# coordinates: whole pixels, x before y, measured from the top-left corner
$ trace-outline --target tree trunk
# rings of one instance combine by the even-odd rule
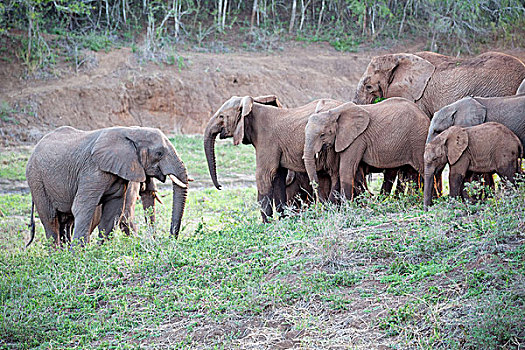
[[[250,25],[251,30],[252,29],[254,25],[255,18],[257,11],[257,0],[254,0],[252,10]]]
[[[289,29],[289,33],[292,33],[293,27],[294,27],[295,17],[296,8],[297,4],[297,0],[293,0],[292,6],[292,10],[290,22]]]
[[[325,0],[322,0],[321,9],[319,14],[317,28],[316,32],[316,36],[317,36],[320,30],[321,25],[322,21],[322,19],[325,7]]]

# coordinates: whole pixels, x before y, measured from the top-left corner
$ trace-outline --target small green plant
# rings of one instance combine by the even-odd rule
[[[372,104],[375,104],[380,102],[386,100],[386,98],[380,97],[379,96],[375,98],[372,102]]]

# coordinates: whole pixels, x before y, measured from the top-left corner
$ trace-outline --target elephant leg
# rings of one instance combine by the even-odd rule
[[[380,192],[381,195],[383,195],[387,196],[391,194],[392,190],[396,177],[398,174],[398,170],[399,169],[396,168],[392,169],[385,169],[384,175],[384,179]],[[396,196],[400,190],[400,182],[399,180],[396,189]]]
[[[464,162],[459,161],[454,165],[450,167],[449,181],[450,191],[450,197],[456,197],[463,196],[463,192],[465,177],[467,173],[468,164],[463,164]]]
[[[359,166],[361,160],[365,151],[365,145],[358,142],[355,142],[343,152],[340,156],[340,163],[339,167],[340,171],[340,178],[342,194],[345,198],[351,200],[353,199],[355,180],[355,176]]]
[[[407,165],[407,166],[402,167],[398,174],[398,186],[401,186],[402,190],[402,193],[405,193],[407,188],[411,188],[406,185],[410,183],[414,183],[417,189],[421,189],[421,183],[419,173],[417,170],[412,167]],[[422,174],[425,170],[421,170]]]
[[[271,201],[272,196],[270,192],[265,194],[258,193],[258,201],[260,205],[261,208],[261,212],[263,223],[268,223],[273,214],[273,210],[272,208]]]
[[[450,196],[453,197],[458,197],[461,195],[464,179],[464,175],[455,173],[453,174],[451,173],[449,177],[450,187]]]
[[[340,175],[341,187],[342,196],[348,200],[353,200],[355,179],[355,175],[358,169],[359,161],[353,160],[355,161],[345,161],[345,157],[341,157],[341,162],[345,164],[343,168],[339,168],[342,170]]]
[[[338,204],[339,204],[340,194],[341,190],[340,183],[340,179],[338,175],[331,174],[330,177],[331,182],[331,186],[329,194],[328,199],[331,203]]]
[[[261,154],[262,152],[256,154],[256,180],[258,195],[258,201],[261,207],[261,214],[263,222],[267,223],[269,218],[273,215],[272,203],[273,199],[273,185],[275,176],[280,167],[279,164],[280,154],[274,154],[273,157],[271,155]],[[286,173],[285,173],[283,181],[285,181]],[[283,186],[285,186],[284,182]]]
[[[497,174],[501,177],[503,181],[503,185],[505,185],[506,180],[507,181],[514,185],[516,184],[516,180],[515,176],[518,171],[517,162],[511,162],[504,167],[500,168],[497,170]]]
[[[113,230],[115,223],[117,223],[121,217],[123,212],[125,199],[124,197],[115,197],[103,203],[102,208],[102,213],[99,226],[99,236],[103,241],[107,239],[109,235]]]
[[[73,202],[72,211],[74,218],[73,243],[77,242],[81,245],[88,243],[94,220],[95,220],[99,204],[100,197],[85,195],[77,195]]]
[[[490,188],[492,191],[493,193],[495,189],[495,184],[493,176],[493,173],[485,173],[481,175],[483,179],[484,185],[482,189],[482,195],[485,199],[487,197],[488,193],[486,193],[486,187]]]
[[[358,167],[355,175],[354,182],[354,191],[353,196],[356,197],[364,193],[369,192],[366,180],[367,171],[365,170],[367,166],[363,163],[361,163]]]
[[[283,214],[286,203],[286,178],[288,170],[281,167],[277,169],[277,170],[272,183],[274,199],[277,213]]]
[[[74,217],[70,214],[63,213],[59,213],[59,233],[60,243],[66,245],[68,245],[71,241],[71,237],[74,224]]]
[[[45,233],[48,240],[52,238],[56,247],[61,243],[59,241],[60,237],[60,227],[58,217],[58,212],[54,208],[50,200],[47,196],[42,183],[38,182],[32,186],[31,191],[32,196],[35,207],[44,228]]]

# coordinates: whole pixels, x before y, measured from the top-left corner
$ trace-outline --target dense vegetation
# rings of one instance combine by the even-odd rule
[[[421,194],[391,198],[364,196],[357,201],[337,207],[318,205],[267,225],[261,224],[254,187],[191,189],[181,235],[177,241],[168,237],[170,205],[158,206],[158,229],[154,235],[144,224],[139,211],[137,219],[140,228],[137,236],[129,238],[116,231],[110,241],[102,245],[94,243],[75,252],[54,249],[45,241],[42,226],[38,224],[37,239],[28,250],[22,248],[28,234],[27,224],[30,212],[30,196],[26,194],[0,194],[0,348],[116,348],[290,348],[376,348],[381,344],[400,349],[518,349],[525,341],[525,235],[525,188],[522,184],[517,188],[499,192],[485,202],[466,203],[445,198],[438,200],[428,213],[423,211]],[[254,177],[254,152],[251,146],[234,147],[228,140],[217,143],[219,177],[224,181],[233,171]],[[179,136],[172,140],[194,177],[205,176],[202,136]],[[22,163],[30,150],[1,153],[0,173],[3,178],[24,179]],[[171,190],[161,191],[165,203],[170,203]]]
[[[275,47],[276,42],[287,39],[314,41],[328,41],[338,50],[353,50],[362,42],[384,43],[393,39],[417,37],[426,39],[430,50],[439,52],[454,53],[475,51],[479,44],[497,42],[504,45],[515,46],[523,44],[522,29],[525,23],[525,8],[521,0],[333,0],[145,0],[141,1],[119,0],[92,1],[86,0],[7,0],[0,3],[0,32],[4,44],[11,40],[17,48],[17,54],[30,69],[54,62],[61,56],[69,57],[77,66],[83,63],[82,49],[101,50],[121,43],[132,46],[149,58],[164,54],[174,43],[211,50],[226,50],[231,46],[253,49],[265,49]],[[11,46],[1,45],[4,49]]]

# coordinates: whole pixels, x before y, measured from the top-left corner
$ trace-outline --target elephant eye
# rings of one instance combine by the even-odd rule
[[[366,89],[369,90],[373,89],[372,88],[372,86],[370,85],[366,85]]]
[[[161,151],[157,151],[156,154],[156,156],[160,158],[161,157],[163,156],[163,152]]]
[[[325,133],[321,133],[320,136],[321,137],[323,137],[327,135]]]

